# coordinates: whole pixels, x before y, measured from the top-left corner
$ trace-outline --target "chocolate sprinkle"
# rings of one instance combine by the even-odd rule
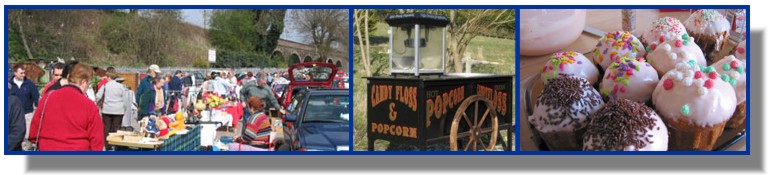
[[[647,143],[653,143],[650,138],[654,136],[646,132],[656,127],[656,119],[649,117],[656,112],[641,103],[635,102],[625,99],[618,99],[609,102],[600,110],[591,117],[591,121],[584,136],[585,143],[591,141],[592,143],[584,146],[584,150],[611,150],[620,151],[632,146],[639,150],[647,146]]]
[[[542,123],[537,127],[549,125],[566,127],[571,126],[576,130],[583,129],[588,121],[581,121],[577,116],[590,116],[604,103],[601,97],[589,83],[586,79],[574,76],[560,76],[556,78],[549,79],[541,94],[538,97],[536,105],[541,105],[548,106],[546,113],[547,117],[539,117],[538,123]],[[574,105],[582,107],[577,109]]]

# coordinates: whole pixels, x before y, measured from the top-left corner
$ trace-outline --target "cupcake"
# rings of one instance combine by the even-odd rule
[[[540,136],[551,150],[582,150],[582,137],[588,123],[588,117],[592,115],[604,105],[602,98],[596,90],[590,85],[586,79],[574,76],[563,76],[550,79],[537,99],[534,110],[534,114],[528,117],[528,121],[533,125],[538,132]]]
[[[703,9],[701,10],[695,10],[684,23],[688,34],[695,38],[697,43],[705,54],[705,58],[708,63],[712,63],[712,61],[716,56],[720,50],[722,48],[731,28],[730,22],[721,14],[716,10],[711,10]]]
[[[637,59],[625,57],[620,58],[620,61],[613,62],[606,70],[600,88],[600,92],[603,97],[609,101],[622,98],[644,103],[650,100],[653,91],[656,87],[659,81],[659,80],[656,70],[642,58]]]
[[[731,55],[733,55],[739,60],[743,63],[746,64],[746,59],[747,57],[746,53],[747,49],[746,45],[747,45],[745,40],[738,43],[738,45],[732,51]]]
[[[698,66],[705,66],[707,65],[701,49],[694,42],[694,38],[689,36],[688,34],[682,34],[682,35],[670,38],[661,44],[654,50],[648,54],[647,59],[652,66],[656,69],[660,77],[661,77],[667,72],[675,68],[676,64],[682,62],[694,62]]]
[[[745,126],[746,116],[746,85],[746,70],[745,64],[734,56],[730,55],[725,57],[712,65],[713,68],[717,70],[720,75],[722,80],[730,84],[734,89],[736,96],[737,102],[736,108],[734,113],[730,119],[726,124],[726,128],[737,128]]]
[[[668,151],[668,132],[666,126],[656,112],[642,103],[635,102],[627,99],[618,99],[610,101],[600,110],[591,116],[590,122],[584,135],[584,145],[583,150],[588,151]]]
[[[599,78],[599,71],[590,60],[580,53],[573,51],[569,51],[567,52],[558,52],[551,55],[550,59],[545,65],[542,69],[541,77],[544,84],[548,83],[548,79],[556,78],[559,76],[577,76],[585,79],[592,84],[596,84]]]
[[[606,69],[612,63],[619,60],[620,57],[640,58],[644,55],[645,51],[643,46],[638,38],[634,36],[629,32],[616,31],[605,34],[606,35],[599,39],[595,49],[594,49],[592,53],[593,61],[603,69]]]
[[[686,33],[686,29],[682,23],[678,19],[671,17],[663,17],[652,23],[650,27],[642,35],[640,41],[644,44],[646,53],[647,54],[656,49],[658,45],[664,42],[668,39],[676,36],[680,36]]]
[[[654,91],[652,98],[656,110],[668,127],[669,135],[669,150],[711,150],[718,137],[722,132],[726,123],[734,112],[737,100],[732,86],[727,82],[723,80],[723,76],[717,72],[713,66],[699,66],[694,62],[688,63],[678,63],[675,68],[664,75]]]

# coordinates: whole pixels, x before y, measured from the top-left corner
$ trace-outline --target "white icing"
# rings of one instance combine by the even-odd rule
[[[659,39],[661,36],[665,36],[665,39],[670,38],[677,36],[681,36],[682,34],[687,33],[686,29],[682,23],[678,19],[671,17],[664,17],[653,22],[646,32],[643,33],[641,41],[647,46],[652,45],[650,44],[658,45],[660,44]],[[672,25],[676,26],[676,28],[672,29],[669,27]]]
[[[548,83],[549,78],[555,78],[561,75],[571,75],[579,77],[584,78],[592,84],[596,84],[599,79],[599,71],[590,60],[586,58],[583,54],[576,52],[577,56],[574,58],[577,62],[581,60],[582,64],[572,63],[574,64],[565,64],[562,69],[554,68],[558,71],[546,71],[541,74],[541,78],[545,84]],[[551,60],[544,65],[547,66],[551,66],[552,64]]]
[[[623,151],[667,151],[668,147],[668,136],[667,127],[661,119],[656,113],[652,112],[648,117],[655,119],[655,127],[647,129],[644,135],[642,131],[637,131],[638,135],[643,135],[646,137],[640,137],[638,138],[646,143],[645,147],[639,149],[634,145],[630,145],[626,147]],[[592,136],[586,135],[584,138],[584,150],[589,150],[593,147],[594,143],[600,143],[604,140],[597,136]],[[647,135],[651,135],[654,136],[647,139],[653,142],[651,143],[646,140]],[[601,150],[604,151],[621,151],[619,150]]]
[[[693,80],[703,82],[703,86],[698,87],[694,86],[683,86],[675,79],[667,76],[662,78],[654,91],[652,98],[656,110],[660,116],[676,120],[681,119],[695,124],[701,126],[709,126],[725,122],[731,117],[735,109],[737,100],[734,94],[734,89],[726,82],[722,81],[720,76],[712,80],[713,85],[712,88],[707,88],[707,92],[699,92],[703,90],[705,81],[709,79],[708,74],[704,73],[701,78]],[[692,71],[701,71],[697,65],[693,67],[682,67],[669,71],[674,72],[685,71],[682,69],[688,69]],[[665,90],[663,83],[669,79],[673,81],[673,87],[669,90]],[[682,106],[688,105],[690,111],[688,115],[682,115]]]
[[[575,102],[570,106],[566,106],[558,108],[550,109],[550,106],[539,103],[536,104],[533,115],[528,116],[528,121],[539,131],[545,133],[549,132],[568,131],[574,131],[583,128],[589,123],[588,118],[589,116],[585,115],[580,112],[572,115],[556,118],[556,120],[561,120],[562,122],[556,125],[542,123],[544,120],[551,121],[549,114],[561,113],[562,110],[567,108],[580,110],[584,109],[588,111],[590,116],[603,107],[604,103],[600,95],[595,89],[588,85],[588,88],[583,88],[582,97],[579,101]],[[596,105],[586,105],[582,102],[593,100],[584,98],[591,97],[599,101]],[[581,125],[579,129],[572,125],[573,119],[577,119]],[[584,87],[589,82],[585,82],[580,86]],[[549,96],[540,96],[540,98],[546,98]]]
[[[711,10],[704,9],[700,10],[697,10],[692,13],[684,23],[686,30],[696,33],[708,35],[713,35],[729,31],[731,28],[730,22],[721,14],[716,10]]]
[[[626,86],[622,83],[616,83],[614,79],[604,78],[600,86],[601,89],[611,89],[615,86],[624,86],[626,90],[624,93],[620,92],[617,92],[616,97],[619,98],[623,98],[639,102],[646,102],[651,99],[651,95],[653,91],[658,83],[659,79],[656,70],[652,67],[646,65],[649,64],[642,61],[633,61],[632,63],[639,67],[640,71],[638,71],[633,68],[633,75],[629,78],[629,82]],[[616,67],[610,66],[606,71],[605,75],[612,74]]]
[[[731,63],[733,61],[737,61],[739,66],[745,67],[745,63],[744,65],[741,60],[736,59],[735,56],[729,55],[720,60],[712,65],[718,72],[720,77],[723,74],[727,74],[731,78],[735,79],[736,83],[734,89],[737,99],[737,104],[740,104],[746,101],[746,82],[747,82],[745,70],[741,73],[737,72],[737,69],[732,68],[728,71],[723,70],[723,65]]]
[[[592,53],[592,60],[603,68],[607,68],[615,61],[619,60],[620,57],[641,58],[645,53],[645,49],[643,45],[638,38],[633,35],[625,38],[623,37],[619,39],[622,40],[627,39],[632,40],[633,45],[632,48],[628,48],[617,46],[614,48],[613,44],[619,41],[614,41],[613,33],[618,33],[623,36],[625,32],[617,31],[606,34],[597,41],[601,46],[596,47],[596,51]],[[612,59],[611,55],[614,55]]]
[[[679,37],[675,37],[663,43],[658,46],[655,50],[648,54],[647,58],[651,64],[657,71],[660,76],[662,76],[667,72],[675,68],[677,64],[691,60],[695,60],[697,65],[703,66],[707,65],[702,51],[698,45],[692,42],[688,42],[688,45],[683,45],[683,43],[681,47],[675,47],[675,41],[684,41]],[[672,55],[678,53],[676,59],[671,59]],[[672,47],[672,49],[668,51],[666,47]]]

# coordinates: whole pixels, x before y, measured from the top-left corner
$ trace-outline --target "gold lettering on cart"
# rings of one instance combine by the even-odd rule
[[[403,86],[397,85],[395,89],[396,96],[396,100],[397,100],[404,104],[408,107],[412,109],[412,111],[417,111],[417,87],[405,86]]]
[[[392,98],[392,86],[390,85],[372,85],[371,90],[372,88],[371,95],[371,101],[372,107],[374,107],[383,102],[387,100]]]
[[[440,119],[447,114],[449,110],[463,101],[465,96],[464,91],[464,86],[460,86],[449,91],[438,94],[434,97],[429,96],[426,102],[426,127],[429,127],[431,124],[431,117],[435,117],[436,119]]]
[[[390,135],[403,137],[412,138],[417,138],[417,129],[416,127],[412,127],[396,125],[372,122],[371,125],[371,131],[372,133],[376,133]]]
[[[496,90],[487,86],[479,85],[477,87],[477,95],[483,96],[484,97],[492,101],[494,106],[495,106],[497,112],[502,115],[506,115],[507,110],[509,104],[507,104],[508,98],[508,93]],[[498,86],[500,85],[495,85]]]

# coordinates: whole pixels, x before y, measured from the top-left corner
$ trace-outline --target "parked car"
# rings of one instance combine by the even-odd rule
[[[273,91],[277,99],[282,99],[283,95],[286,91],[289,85],[289,82],[287,81],[285,82],[276,82],[271,85]]]
[[[349,78],[342,70],[338,71],[335,77],[333,86],[337,88],[344,89],[348,89],[349,87]]]
[[[277,150],[306,151],[349,151],[350,112],[349,114],[350,102],[349,91],[344,89],[306,89],[298,92],[294,97],[288,109],[289,113],[285,115],[283,123],[283,141]]]
[[[278,101],[285,108],[287,108],[291,101],[293,96],[300,90],[307,89],[332,88],[332,83],[335,76],[333,74],[338,71],[337,67],[333,64],[320,62],[308,62],[304,63],[300,63],[292,65],[288,69],[290,83],[289,84],[282,96]]]

